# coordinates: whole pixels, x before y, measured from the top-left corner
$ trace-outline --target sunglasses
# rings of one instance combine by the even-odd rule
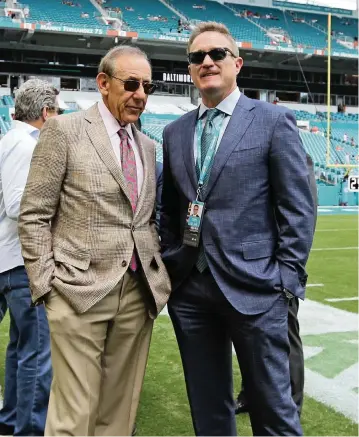
[[[125,91],[134,92],[138,90],[141,84],[142,84],[144,91],[146,95],[153,94],[157,86],[153,83],[149,82],[142,82],[138,80],[132,79],[130,79],[124,80],[112,75],[109,75],[110,77],[115,79],[123,83],[124,85],[124,89]]]
[[[202,64],[206,56],[209,55],[211,59],[215,62],[220,61],[226,58],[227,54],[229,54],[233,57],[236,57],[230,49],[226,48],[215,48],[207,52],[203,51],[198,51],[192,52],[188,54],[188,60],[190,64]]]

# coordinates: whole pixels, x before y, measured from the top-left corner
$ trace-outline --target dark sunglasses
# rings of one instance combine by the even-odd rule
[[[138,80],[132,79],[124,80],[112,75],[108,75],[111,77],[123,83],[125,91],[134,92],[138,90],[141,84],[142,84],[144,91],[146,95],[153,94],[157,86],[153,83],[147,82],[142,82]]]
[[[215,62],[220,61],[226,58],[228,52],[232,57],[236,57],[229,48],[215,48],[211,50],[207,52],[203,51],[198,51],[192,52],[188,54],[188,60],[190,64],[202,64],[206,56],[209,55],[211,59]]]

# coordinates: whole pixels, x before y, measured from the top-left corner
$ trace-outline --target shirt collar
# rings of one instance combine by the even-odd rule
[[[230,116],[233,114],[235,108],[240,97],[241,93],[238,87],[236,87],[234,91],[230,94],[216,106],[217,109],[221,111]],[[200,119],[203,115],[209,108],[205,105],[202,102],[199,109],[198,118]]]
[[[131,140],[133,139],[132,128],[130,123],[127,124],[123,126],[120,123],[112,114],[102,100],[98,103],[98,108],[103,121],[107,132],[110,138],[117,134],[121,127],[125,129],[127,132]]]
[[[13,120],[12,123],[12,129],[18,129],[23,131],[27,133],[36,140],[38,139],[40,131],[35,127],[31,125],[28,123],[17,120]]]

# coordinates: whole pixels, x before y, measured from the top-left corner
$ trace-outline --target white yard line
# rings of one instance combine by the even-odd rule
[[[352,206],[345,206],[347,207],[343,206],[318,206],[318,208],[319,210],[323,208],[340,209],[344,209],[355,208],[354,206],[350,207]]]
[[[322,284],[318,283],[320,284],[306,284],[306,288],[309,287],[322,287],[325,285],[323,284]]]
[[[336,381],[336,379],[329,379],[307,368],[305,370],[305,393],[320,402],[331,407],[353,421],[358,423],[358,412],[357,408],[358,404],[358,395],[352,391],[348,390],[348,386],[341,381]]]
[[[330,251],[347,250],[358,250],[359,248],[359,247],[340,247],[336,248],[313,248],[312,247],[311,252],[316,251]]]
[[[350,297],[348,298],[329,298],[325,299],[325,301],[332,302],[350,301],[358,301],[359,299],[359,297]]]
[[[354,231],[358,231],[358,228],[343,228],[341,229],[318,229],[314,232],[339,232]]]

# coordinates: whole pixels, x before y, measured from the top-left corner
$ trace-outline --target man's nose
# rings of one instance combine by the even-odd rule
[[[140,85],[138,89],[134,92],[133,97],[136,99],[140,100],[144,100],[146,97],[147,96],[144,90],[143,84],[141,82]]]
[[[204,59],[202,65],[209,66],[214,65],[214,63],[210,56],[207,54]]]

